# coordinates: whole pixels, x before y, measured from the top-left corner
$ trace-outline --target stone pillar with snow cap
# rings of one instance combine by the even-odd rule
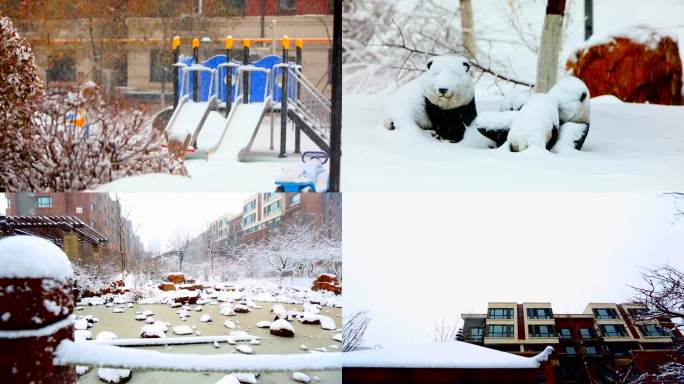
[[[47,240],[31,236],[13,236],[0,239],[0,355],[3,359],[0,369],[0,378],[9,378],[8,382],[20,384],[27,383],[74,383],[78,380],[73,366],[57,366],[53,364],[53,353],[62,340],[73,340],[73,320],[70,316],[74,307],[72,292],[73,269],[66,255],[59,247]]]

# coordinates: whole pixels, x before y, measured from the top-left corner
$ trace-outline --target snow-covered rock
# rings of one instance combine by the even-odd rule
[[[186,325],[181,325],[173,327],[173,333],[179,335],[188,335],[193,333],[193,332],[192,328]]]
[[[77,330],[85,330],[89,328],[90,327],[90,323],[85,319],[81,318],[74,321],[74,328]]]
[[[74,340],[78,342],[84,341],[92,339],[92,335],[91,331],[85,330],[75,330],[74,335]]]
[[[91,367],[89,366],[76,366],[76,372],[78,376],[82,376],[88,372],[90,371]]]
[[[332,339],[336,341],[341,342],[343,341],[342,334],[343,333],[337,333],[332,336]]]
[[[269,328],[271,323],[270,321],[258,321],[256,325],[257,328]]]
[[[327,330],[336,330],[337,328],[335,321],[331,318],[327,316],[322,315],[318,315],[319,321],[320,319],[321,328]]]
[[[227,328],[232,329],[236,328],[236,324],[233,321],[229,320],[225,320],[224,322],[224,326]]]
[[[226,316],[234,316],[236,313],[234,306],[232,304],[226,303],[227,304],[222,304],[219,311],[220,314]]]
[[[124,313],[124,308],[122,307],[116,307],[111,311],[114,313]]]
[[[201,322],[211,322],[213,321],[210,315],[209,314],[205,314],[201,316],[200,319]]]
[[[302,372],[293,372],[291,377],[294,381],[302,383],[309,383],[312,381],[311,380],[310,376]]]
[[[294,329],[290,323],[283,319],[278,319],[270,324],[270,334],[283,337],[294,337],[295,333]]]
[[[131,370],[127,369],[100,368],[99,368],[97,372],[98,378],[103,381],[107,383],[115,384],[119,383],[123,383],[129,380],[131,376]]]
[[[114,333],[109,331],[102,331],[97,334],[97,335],[95,339],[97,341],[106,341],[116,339],[119,337]]]
[[[257,384],[258,382],[257,378],[258,374],[246,372],[240,372],[232,374],[238,379],[238,381],[242,384]]]
[[[147,316],[143,314],[136,314],[134,318],[135,320],[140,321],[145,321],[147,318]]]
[[[215,383],[216,384],[240,384],[240,382],[234,374],[230,374],[225,376],[224,377]]]
[[[140,334],[142,338],[165,338],[166,336],[163,328],[156,324],[147,324],[141,328],[141,334]],[[175,328],[174,331],[175,333]]]
[[[236,348],[237,351],[244,354],[253,354],[254,352],[253,348],[247,345],[238,345]]]

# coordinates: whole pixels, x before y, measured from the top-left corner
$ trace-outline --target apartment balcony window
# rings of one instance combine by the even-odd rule
[[[617,324],[619,325],[613,324],[606,324],[600,326],[602,335],[606,337],[623,337],[627,336],[626,330],[625,330],[624,326]]]
[[[593,329],[589,328],[580,328],[580,334],[583,339],[589,339],[594,338],[594,333]]]
[[[570,356],[574,356],[576,355],[576,351],[575,347],[571,346],[567,346],[566,348],[565,346],[565,353]]]
[[[248,203],[243,207],[243,211],[244,213],[248,213],[256,209],[256,200],[253,200]]]
[[[559,332],[559,337],[565,339],[570,339],[571,337],[571,330],[568,328],[561,328]]]
[[[95,203],[91,203],[91,209],[92,211],[96,211],[96,205]]]
[[[548,308],[528,308],[527,311],[527,317],[530,319],[553,319],[552,309]]]
[[[280,212],[280,201],[279,201],[269,205],[264,208],[264,216],[271,216],[276,214]]]
[[[39,196],[41,197],[37,197],[37,207],[40,208],[51,208],[52,206],[52,197],[46,196]]]
[[[655,324],[649,324],[645,325],[639,326],[644,336],[650,337],[669,336],[662,328]]]
[[[483,339],[483,328],[480,327],[470,328],[470,333],[468,339],[471,341],[482,341]]]
[[[554,327],[551,325],[528,325],[528,333],[530,337],[537,338],[544,338],[555,337]]]
[[[247,216],[243,218],[242,226],[246,226],[254,223],[256,218],[255,214],[254,213],[252,214]]]
[[[584,349],[585,354],[590,355],[595,355],[598,353],[596,347],[592,346],[585,346]]]
[[[273,192],[267,192],[265,193],[264,194],[264,201],[267,202],[268,202],[276,198],[277,197],[277,193]]]
[[[290,206],[294,206],[300,204],[301,198],[301,194],[297,193],[291,197],[290,204]]]
[[[278,9],[279,13],[290,13],[296,11],[296,0],[278,0]]]
[[[619,318],[616,310],[612,308],[597,308],[595,309],[594,310],[594,314],[597,319],[602,320],[618,319]]]
[[[513,319],[513,309],[511,308],[490,308],[488,311],[488,319],[497,320],[506,320]]]
[[[514,336],[513,325],[489,325],[488,330],[488,337],[495,338],[509,338]]]

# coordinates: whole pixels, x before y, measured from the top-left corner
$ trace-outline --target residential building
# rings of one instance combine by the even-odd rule
[[[488,304],[487,314],[462,314],[464,341],[490,348],[526,356],[534,355],[549,345],[555,349],[553,356],[555,369],[553,376],[543,379],[548,383],[589,383],[610,365],[625,365],[633,361],[645,369],[649,362],[666,360],[673,352],[673,339],[682,336],[678,331],[673,330],[671,319],[637,320],[636,314],[646,308],[638,303],[589,303],[582,314],[555,314],[550,303],[527,303],[493,302]]]

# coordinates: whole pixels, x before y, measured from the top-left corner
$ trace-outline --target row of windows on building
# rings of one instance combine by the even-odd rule
[[[513,319],[514,311],[512,308],[490,308],[488,311],[488,319],[501,320]],[[553,319],[553,314],[551,308],[527,308],[527,317],[530,319]],[[612,308],[594,308],[593,312],[596,319],[600,320],[619,319],[617,311]]]
[[[558,337],[562,339],[569,339],[573,337],[569,328],[563,328],[556,334],[553,325],[528,325],[528,336],[541,338],[548,337]],[[498,338],[509,338],[514,337],[514,325],[489,325],[487,329],[488,333],[487,337]],[[624,326],[619,324],[599,324],[600,334],[604,337],[624,337],[628,336],[627,332]],[[657,325],[652,324],[638,326],[644,336],[651,337],[668,336],[667,332]],[[581,339],[591,339],[597,337],[596,332],[591,328],[580,328],[579,331]],[[473,340],[480,340],[484,337],[483,333],[484,329],[480,327],[475,327],[470,329],[470,338]]]

